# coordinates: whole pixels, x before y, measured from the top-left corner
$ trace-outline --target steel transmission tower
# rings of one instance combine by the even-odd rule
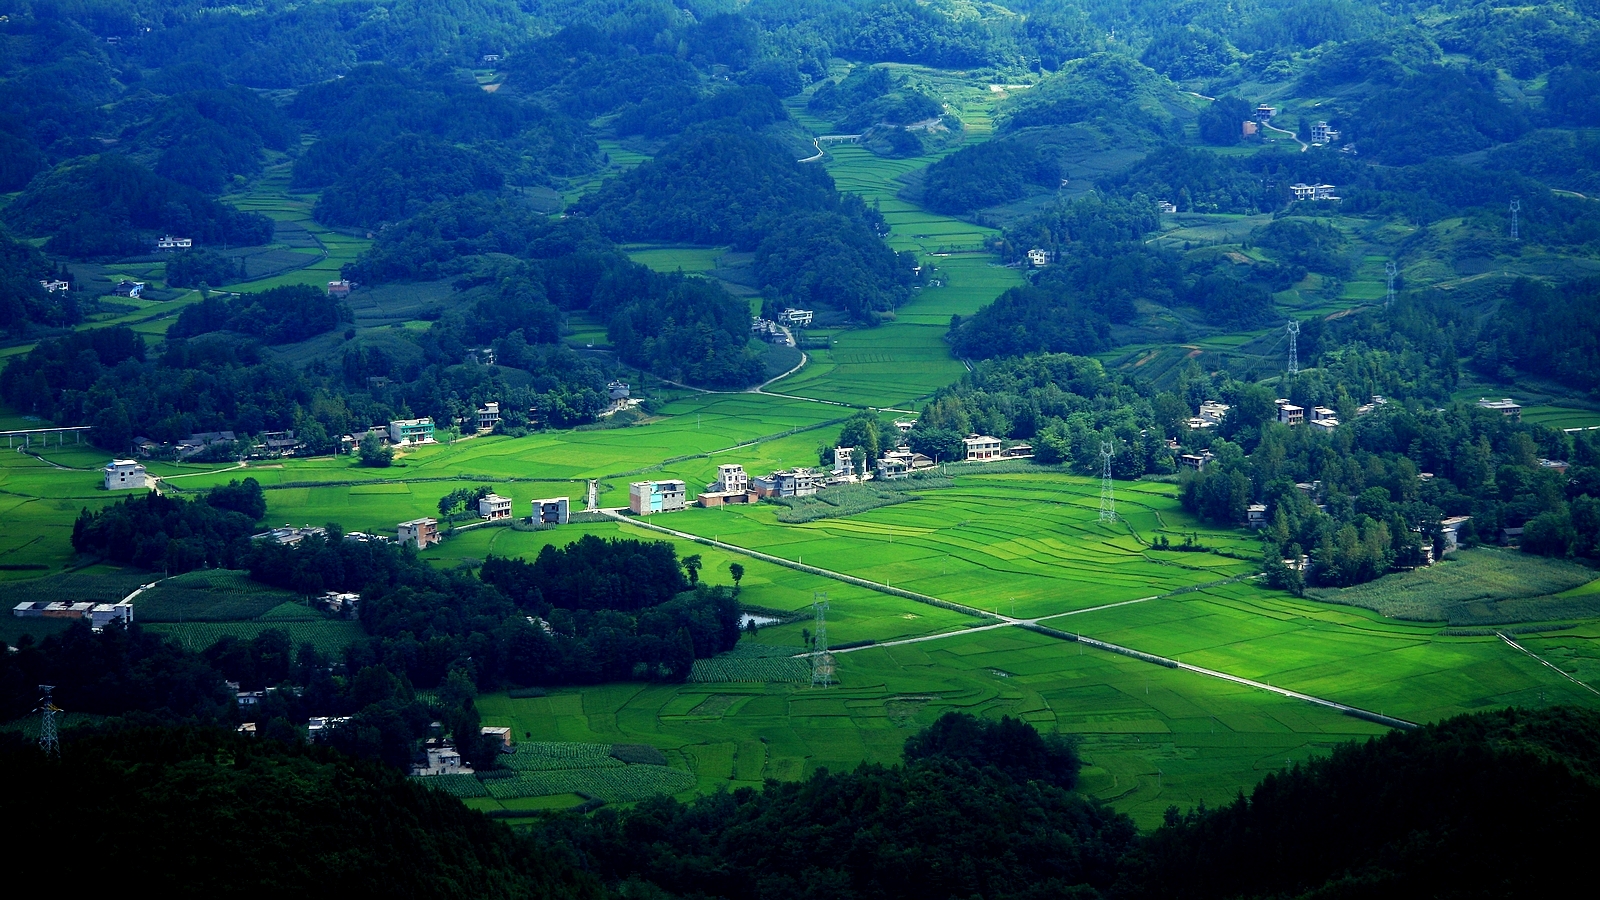
[[[1519,225],[1520,199],[1514,199],[1510,202],[1511,222],[1511,228],[1510,235],[1511,239],[1515,241],[1520,240]]]
[[[1113,490],[1112,471],[1112,461],[1115,451],[1114,442],[1101,442],[1101,452],[1103,463],[1099,521],[1104,522],[1117,522]]]
[[[40,749],[48,756],[59,757],[59,748],[56,715],[61,710],[54,705],[51,695],[54,685],[38,685],[39,689],[43,695],[39,702],[38,712],[42,715],[39,740]]]
[[[598,509],[598,480],[589,480],[588,484],[587,495],[586,510],[590,511],[594,511]]]
[[[1297,339],[1300,332],[1300,323],[1295,320],[1291,320],[1287,323],[1286,330],[1288,337],[1288,375],[1293,376],[1298,373]]]
[[[1387,261],[1385,265],[1387,284],[1387,291],[1385,303],[1386,309],[1390,306],[1394,298],[1395,290],[1395,282],[1398,272],[1397,262],[1392,261]]]
[[[835,662],[833,654],[829,651],[826,633],[825,615],[829,605],[828,594],[818,591],[814,596],[815,621],[814,626],[812,662],[812,687],[825,687],[835,682]]]

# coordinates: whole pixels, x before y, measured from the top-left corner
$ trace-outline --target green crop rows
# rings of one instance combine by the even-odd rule
[[[162,580],[154,587],[140,594],[134,602],[136,620],[144,622],[234,621],[257,618],[279,606],[298,599],[292,592],[270,588],[250,580],[246,572],[223,570],[202,570]]]
[[[364,635],[358,622],[339,620],[304,621],[270,621],[256,620],[243,622],[159,623],[150,625],[147,630],[172,636],[188,649],[200,651],[227,635],[243,640],[251,640],[270,627],[287,632],[293,646],[309,643],[321,653],[338,656],[346,646],[363,639]]]
[[[517,744],[513,753],[505,757],[503,762],[510,768],[522,771],[536,771],[620,767],[625,764],[611,756],[610,745],[572,742],[527,742]]]
[[[500,800],[524,797],[573,793],[611,802],[623,802],[643,799],[661,793],[676,794],[694,786],[695,776],[685,771],[660,766],[632,765],[606,769],[577,769],[526,773],[513,778],[494,779],[484,782],[490,796]]]
[[[1552,597],[1595,580],[1595,571],[1579,564],[1525,554],[1511,550],[1487,548],[1459,552],[1442,563],[1412,572],[1394,574],[1345,590],[1315,589],[1307,592],[1314,599],[1368,608],[1390,617],[1421,620],[1446,621],[1453,625],[1491,624],[1600,615],[1600,594],[1580,597]]]
[[[443,791],[457,797],[463,798],[491,796],[489,791],[475,774],[446,774],[440,775],[417,777],[416,780],[426,786]]]
[[[809,683],[811,676],[811,666],[807,660],[794,658],[801,648],[758,643],[746,640],[732,650],[713,658],[696,660],[688,680],[693,683],[770,682]]]

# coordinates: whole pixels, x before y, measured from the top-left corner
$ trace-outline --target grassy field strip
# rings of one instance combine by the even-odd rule
[[[749,555],[754,558],[859,586],[963,612],[978,618],[999,618],[1003,621],[988,626],[891,642],[887,646],[926,642],[977,631],[984,631],[1011,626],[1035,625],[1039,633],[1065,640],[1078,642],[1168,668],[1177,668],[1255,688],[1268,691],[1392,727],[1417,727],[1414,723],[1350,705],[1212,669],[1192,665],[1116,644],[1037,626],[1034,621],[1016,619],[925,595],[892,588],[842,573],[789,561],[781,558],[670,529],[651,523],[633,520],[633,524],[683,539]],[[1157,598],[1150,597],[1110,604],[1081,612],[1106,610]],[[618,513],[607,511],[608,515],[620,521],[628,520]]]
[[[1524,647],[1504,633],[1496,631],[1496,635],[1507,644],[1517,650],[1522,652],[1576,684],[1593,693],[1600,695],[1598,690]]]
[[[978,608],[942,600],[931,596],[894,588],[849,575],[792,561],[718,540],[675,530],[636,518],[625,516],[613,510],[604,510],[605,514],[619,522],[674,536],[680,539],[746,555],[762,561],[900,597],[959,612],[978,618],[989,619],[1001,617]]]

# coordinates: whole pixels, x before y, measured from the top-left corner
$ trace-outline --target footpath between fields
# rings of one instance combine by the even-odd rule
[[[1040,635],[1080,644],[1167,668],[1178,669],[1262,690],[1322,707],[1356,718],[1393,728],[1413,729],[1419,727],[1416,723],[1217,670],[1202,667],[1040,624],[1044,620],[1052,620],[1116,607],[1162,599],[1259,576],[1238,576],[1201,585],[1195,585],[1162,594],[1069,612],[1028,619],[1012,617],[791,560],[721,541],[669,528],[614,510],[601,510],[605,515],[617,521],[788,568],[987,620],[989,624],[949,632],[891,641],[861,643],[828,650],[836,654],[951,638],[976,632],[1008,627],[1019,627]]]

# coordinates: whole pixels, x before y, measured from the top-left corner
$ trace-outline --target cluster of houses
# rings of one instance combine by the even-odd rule
[[[753,319],[751,329],[753,335],[766,342],[781,346],[795,346],[796,342],[793,333],[793,329],[811,326],[815,311],[795,308],[787,308],[780,313],[776,319],[757,318]]]
[[[292,430],[265,432],[253,439],[246,435],[242,436],[230,430],[194,433],[176,442],[158,442],[143,436],[136,437],[133,442],[134,451],[141,457],[169,457],[181,460],[190,458],[212,448],[222,447],[231,448],[240,443],[249,444],[244,452],[252,459],[275,458],[298,455],[306,451],[309,445]]]
[[[1335,193],[1336,188],[1333,184],[1320,183],[1312,185],[1301,182],[1291,185],[1290,189],[1297,201],[1338,201],[1342,199]]]
[[[441,542],[442,538],[437,520],[431,516],[398,523],[396,541],[401,544],[409,544],[420,550]],[[529,520],[533,525],[567,525],[570,520],[570,500],[566,497],[532,499]],[[514,500],[492,492],[479,499],[477,510],[479,519],[492,522],[511,519],[514,515]]]
[[[856,459],[854,447],[835,447],[831,469],[797,467],[775,471],[763,476],[751,476],[740,463],[718,465],[718,477],[696,496],[695,503],[704,508],[753,503],[762,499],[812,496],[829,487],[877,479],[892,480],[907,477],[916,471],[931,469],[937,465],[935,460],[903,445],[882,454],[878,460]],[[687,486],[681,478],[632,482],[629,487],[629,509],[638,516],[683,510],[688,507]],[[963,440],[963,460],[969,462],[988,462],[1032,457],[1032,447],[1024,443],[1006,448],[1000,439],[974,433]],[[900,423],[902,431],[909,430],[911,422]]]
[[[117,603],[69,602],[26,601],[16,604],[13,609],[13,615],[22,618],[67,618],[88,620],[95,632],[112,623],[131,624],[133,620],[133,603],[125,599]]]

